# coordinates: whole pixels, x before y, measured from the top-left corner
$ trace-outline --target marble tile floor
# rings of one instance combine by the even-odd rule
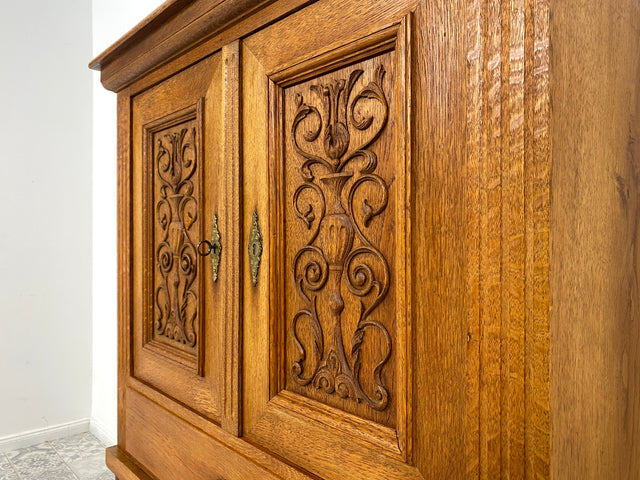
[[[43,443],[38,445],[2,453],[0,451],[0,480],[114,480],[114,476],[107,468],[104,462],[104,446],[90,433],[81,434]]]

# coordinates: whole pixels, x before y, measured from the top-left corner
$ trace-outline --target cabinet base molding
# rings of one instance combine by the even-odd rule
[[[116,445],[106,449],[106,463],[108,467],[114,474],[118,480],[156,480],[155,478],[148,475],[139,467],[127,453]]]

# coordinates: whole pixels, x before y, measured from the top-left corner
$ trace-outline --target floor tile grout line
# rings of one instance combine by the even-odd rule
[[[13,462],[6,454],[6,453],[1,454],[4,456],[13,472],[14,472],[17,479],[20,480],[24,480],[16,467]]]
[[[0,456],[1,455],[5,458],[6,462],[14,473],[18,480],[22,480],[20,475],[15,466],[14,466],[12,461],[7,457],[5,453],[0,452]]]
[[[52,447],[61,458],[62,458],[63,462],[69,469],[77,480],[82,480],[79,475],[76,471],[60,452],[56,446],[52,441]],[[82,449],[74,448],[74,451],[79,452],[80,457],[74,460],[75,461],[86,459],[92,456],[83,451],[81,452],[78,451]],[[81,434],[75,435],[75,437],[80,436],[84,436],[88,435],[102,445],[90,432]],[[66,439],[72,437],[66,437],[58,440],[63,441]]]
[[[56,453],[62,460],[64,464],[72,473],[72,474],[76,480],[79,480],[79,477],[71,466],[59,452],[56,447],[52,443],[52,447]]]
[[[55,453],[60,459],[62,462],[62,464],[66,466],[76,480],[79,480],[79,478],[76,474],[76,473],[66,461],[64,457],[63,457],[55,446],[55,444],[47,441]]]

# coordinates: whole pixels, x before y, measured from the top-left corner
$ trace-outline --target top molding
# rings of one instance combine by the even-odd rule
[[[234,38],[225,39],[227,42],[249,34],[263,26],[316,0],[168,0],[101,54],[89,63],[89,68],[101,71],[101,82],[106,89],[117,92],[123,89],[150,72],[234,27]],[[223,45],[214,45],[203,56],[214,51]]]

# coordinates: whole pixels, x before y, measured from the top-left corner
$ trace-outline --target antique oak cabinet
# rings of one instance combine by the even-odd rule
[[[118,93],[119,315],[118,445],[107,449],[107,464],[120,480],[375,479],[640,479],[640,218],[640,4],[633,0],[169,0],[93,62],[105,87]]]

